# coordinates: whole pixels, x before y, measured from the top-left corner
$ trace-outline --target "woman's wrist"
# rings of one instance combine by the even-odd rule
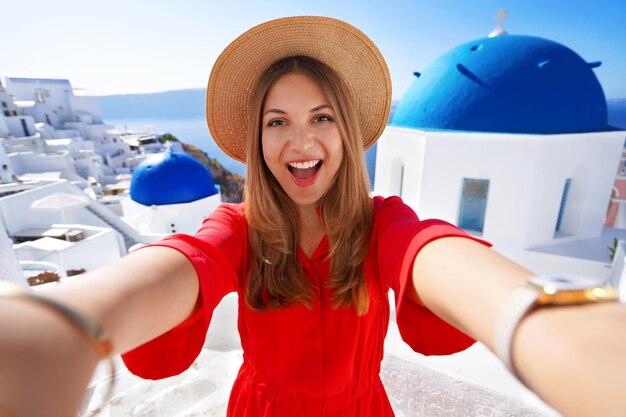
[[[0,303],[0,316],[2,320],[0,327],[0,367],[2,371],[0,378],[0,404],[16,415],[74,415],[83,398],[85,389],[100,358],[90,341],[73,326],[46,306],[23,299],[13,298],[3,298]]]
[[[112,350],[111,340],[100,325],[82,313],[71,307],[65,303],[48,296],[41,295],[31,290],[6,281],[0,281],[0,299],[19,299],[37,304],[46,308],[53,312],[70,324],[86,338],[93,346],[101,359],[110,357]]]
[[[626,409],[626,403],[620,404],[614,400],[623,396],[623,384],[626,373],[626,361],[617,361],[613,358],[620,358],[626,350],[626,337],[621,323],[626,322],[626,306],[617,302],[558,307],[548,307],[539,309],[523,319],[520,324],[513,342],[513,361],[520,377],[533,391],[541,393],[545,401],[568,415],[617,415]],[[568,386],[568,390],[562,390],[562,386]]]
[[[511,354],[512,343],[518,326],[525,317],[539,309],[560,306],[570,306],[597,303],[618,302],[618,293],[614,288],[600,284],[596,279],[562,276],[564,275],[538,275],[532,277],[529,281],[515,289],[506,299],[496,319],[494,335],[494,351],[502,360],[512,373],[516,373]]]

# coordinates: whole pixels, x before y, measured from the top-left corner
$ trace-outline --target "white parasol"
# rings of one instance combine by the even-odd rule
[[[31,209],[38,211],[61,212],[62,223],[66,223],[65,212],[74,209],[87,206],[89,203],[89,198],[85,195],[62,192],[57,192],[36,200],[31,203],[30,208]]]

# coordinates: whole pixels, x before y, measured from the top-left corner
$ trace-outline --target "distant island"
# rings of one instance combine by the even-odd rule
[[[101,110],[104,119],[140,119],[145,118],[182,119],[205,118],[205,99],[206,89],[202,88],[193,89],[177,90],[154,93],[119,95],[98,96],[98,100]],[[609,125],[626,130],[626,98],[607,99]]]
[[[196,89],[175,90],[155,93],[97,96],[103,119],[124,119],[161,118],[165,119],[190,118],[205,118],[205,101],[206,89],[200,88]]]
[[[626,97],[621,99],[611,99],[607,100],[608,113],[609,125],[626,130]]]

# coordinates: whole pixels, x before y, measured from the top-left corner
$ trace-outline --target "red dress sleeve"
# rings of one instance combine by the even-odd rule
[[[222,205],[205,220],[200,230],[193,236],[179,234],[170,236],[152,245],[170,247],[184,254],[192,263],[196,271],[200,286],[197,308],[185,321],[158,337],[122,355],[122,359],[129,370],[134,374],[147,379],[159,379],[179,374],[187,369],[193,362],[201,351],[214,308],[226,294],[237,291],[239,278],[243,272],[247,254],[247,228],[241,205]]]
[[[380,272],[388,281],[395,294],[396,302],[396,319],[402,339],[415,351],[425,355],[440,355],[451,354],[465,349],[474,343],[473,339],[438,317],[422,304],[414,300],[406,294],[407,284],[412,275],[413,261],[421,249],[429,243],[439,238],[457,236],[471,239],[488,246],[492,246],[487,242],[471,236],[462,230],[442,220],[419,220],[415,212],[398,197],[382,198],[378,197],[374,198],[376,215],[374,229],[378,250],[378,261]]]

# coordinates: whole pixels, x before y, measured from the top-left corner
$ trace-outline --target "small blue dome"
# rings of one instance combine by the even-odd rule
[[[592,69],[601,63],[587,63],[578,55],[568,48],[555,42],[536,37],[515,35],[509,35],[476,40],[456,47],[434,61],[412,84],[396,108],[392,124],[410,128],[541,134],[590,132],[612,130],[607,124],[607,107],[604,93]]]
[[[149,157],[138,166],[131,177],[130,195],[132,200],[143,205],[162,205],[184,203],[195,201],[218,193],[213,178],[209,170],[201,163],[187,154],[174,152],[164,152]]]

